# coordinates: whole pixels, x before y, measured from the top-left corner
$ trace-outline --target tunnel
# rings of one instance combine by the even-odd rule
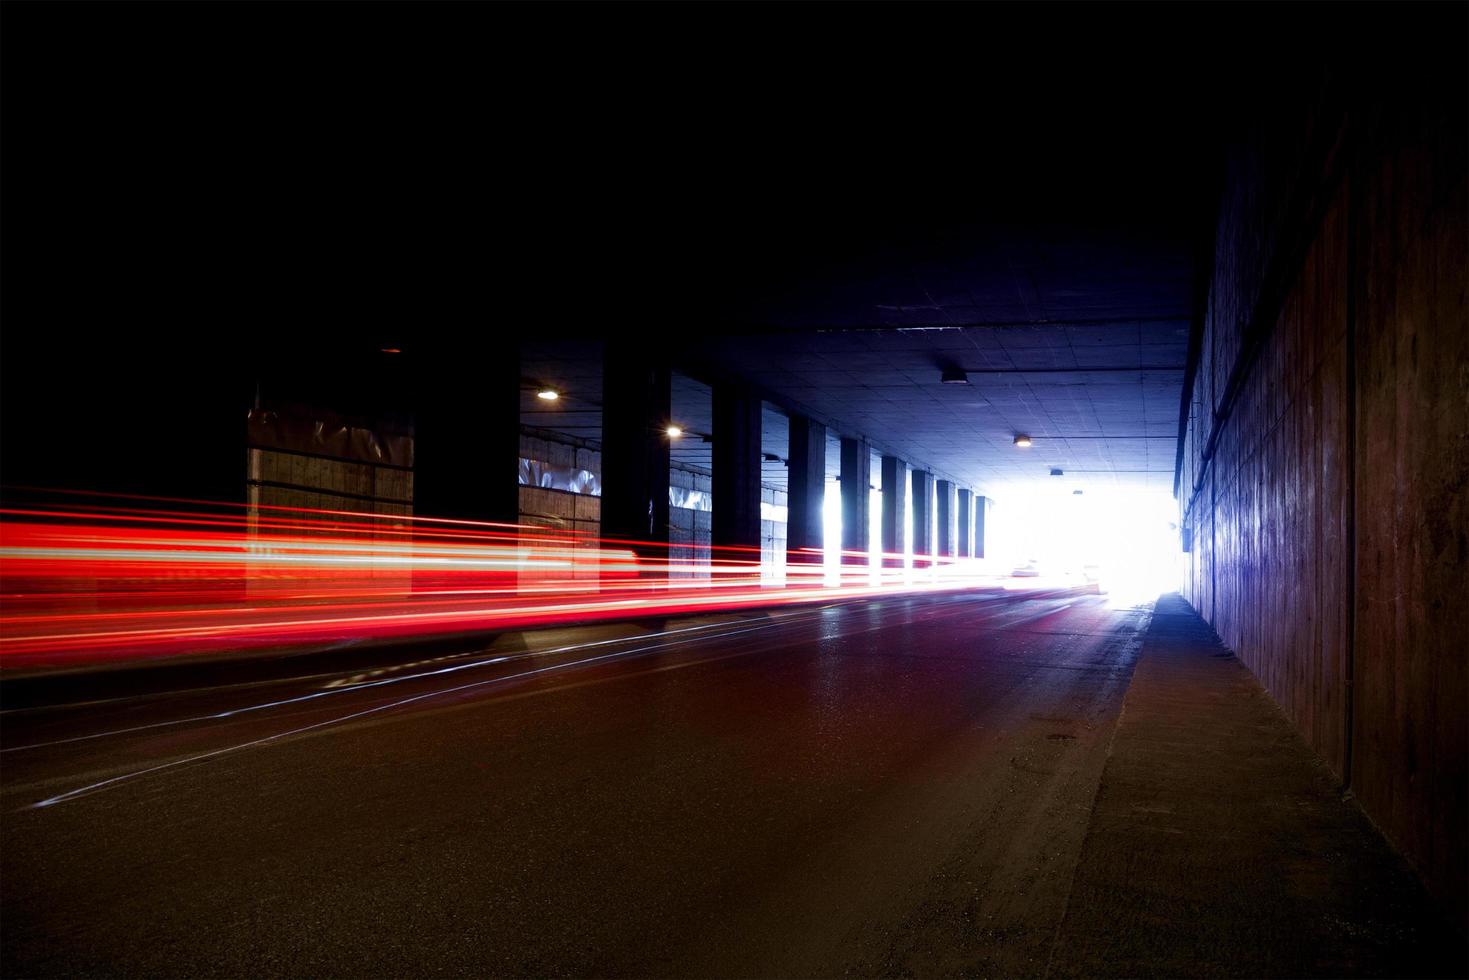
[[[10,5],[3,20],[3,320],[0,341],[0,969],[5,975],[660,976],[1463,976],[1469,969],[1469,126],[1465,4],[1163,5]]]

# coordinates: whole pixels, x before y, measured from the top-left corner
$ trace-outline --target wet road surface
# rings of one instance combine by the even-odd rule
[[[544,631],[459,654],[414,658],[374,670],[6,713],[0,726],[3,824],[0,870],[5,975],[85,973],[170,975],[805,975],[921,973],[1038,974],[1047,968],[1118,714],[1151,607],[1115,608],[1104,595],[974,592],[672,621]]]

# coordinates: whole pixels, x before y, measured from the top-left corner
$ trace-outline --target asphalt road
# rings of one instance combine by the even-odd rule
[[[638,625],[608,625],[531,634],[367,670],[6,713],[0,720],[0,908],[4,975],[806,975],[922,973],[1041,974],[1056,938],[1113,729],[1150,614],[1148,608],[1112,608],[1104,595],[989,593],[906,598]]]

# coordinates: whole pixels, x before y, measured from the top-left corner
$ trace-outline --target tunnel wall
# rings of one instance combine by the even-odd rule
[[[1332,63],[1308,67],[1276,89],[1227,156],[1180,457],[1180,520],[1190,543],[1184,594],[1263,684],[1374,821],[1461,921],[1465,915],[1469,705],[1469,321],[1465,301],[1466,237],[1465,84],[1463,52],[1424,50],[1431,38],[1463,39],[1463,24],[1436,24],[1389,42],[1413,53],[1363,77]],[[1463,21],[1462,8],[1429,14]]]

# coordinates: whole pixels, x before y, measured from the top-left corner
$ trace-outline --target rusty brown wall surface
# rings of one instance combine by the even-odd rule
[[[1469,265],[1465,94],[1462,51],[1440,59],[1420,51],[1411,62],[1352,88],[1327,71],[1281,98],[1235,142],[1221,195],[1211,275],[1179,468],[1180,517],[1191,538],[1183,593],[1262,683],[1454,916],[1466,916],[1469,809],[1469,328],[1465,294]]]
[[[1222,429],[1215,458],[1212,550],[1216,561],[1212,617],[1217,631],[1259,678],[1316,750],[1339,775],[1345,772],[1345,718],[1347,594],[1345,536],[1347,522],[1346,323],[1347,198],[1344,184],[1333,200],[1254,367],[1242,388],[1234,410],[1236,423]]]
[[[1362,176],[1356,341],[1357,397],[1356,671],[1352,784],[1365,809],[1435,882],[1463,902],[1466,882],[1465,832],[1469,824],[1466,716],[1469,712],[1469,488],[1469,314],[1464,293],[1468,266],[1464,91],[1459,87],[1457,111],[1435,112],[1431,100],[1380,113]]]

